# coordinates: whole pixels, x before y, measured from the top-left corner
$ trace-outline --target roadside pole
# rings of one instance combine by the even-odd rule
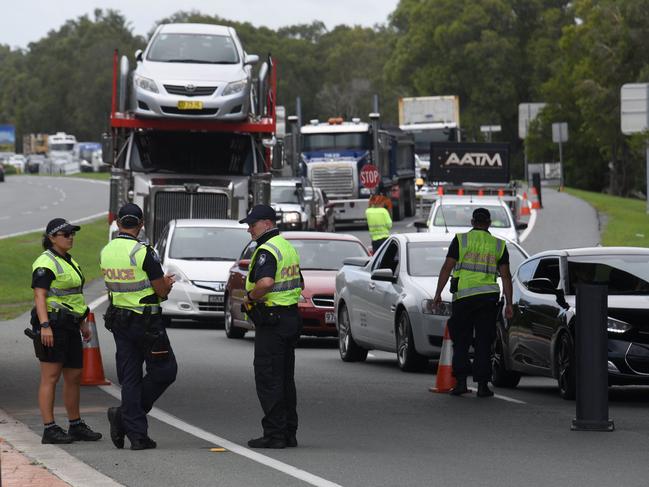
[[[557,123],[552,123],[552,138],[554,142],[559,144],[559,152],[560,174],[560,184],[559,191],[563,191],[564,183],[564,169],[563,164],[562,143],[568,141],[568,124],[565,122],[561,122]]]

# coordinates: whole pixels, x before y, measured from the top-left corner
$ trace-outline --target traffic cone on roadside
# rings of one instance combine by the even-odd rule
[[[104,375],[103,364],[100,350],[94,313],[90,312],[87,317],[87,321],[90,327],[91,335],[91,339],[87,342],[83,342],[83,365],[81,381],[81,385],[111,385],[106,379]]]
[[[522,201],[520,211],[520,216],[529,216],[531,213],[527,196],[527,192],[523,192]]]
[[[500,198],[504,197],[504,190],[501,188],[499,188],[497,193]]]
[[[459,189],[457,194],[460,196],[462,196],[466,193],[464,193],[464,190],[465,189],[461,188]]]
[[[541,205],[538,196],[538,192],[536,187],[532,186],[531,190],[532,198],[532,209],[541,209]]]
[[[452,354],[453,356],[452,343],[448,329],[448,321],[445,328],[441,351],[436,376],[435,386],[428,389],[432,392],[441,393],[447,393],[451,391],[456,384],[456,380],[452,373]]]
[[[483,189],[479,189],[478,194],[478,196],[484,196],[484,191]]]
[[[444,188],[442,186],[438,186],[437,190],[437,194],[441,196],[444,194]]]

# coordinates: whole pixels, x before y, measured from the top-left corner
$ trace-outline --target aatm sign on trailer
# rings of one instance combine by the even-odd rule
[[[445,142],[431,144],[431,159],[429,180],[459,184],[466,182],[509,183],[509,145],[499,143],[495,144],[481,143],[462,143]]]

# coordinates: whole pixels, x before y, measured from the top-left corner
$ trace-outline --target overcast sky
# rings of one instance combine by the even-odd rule
[[[67,20],[86,14],[93,18],[93,12],[95,8],[120,10],[131,23],[135,33],[145,35],[159,20],[179,10],[197,10],[203,13],[237,21],[247,21],[257,26],[263,25],[272,28],[321,20],[329,29],[339,24],[370,26],[379,23],[385,23],[389,14],[396,8],[399,0],[190,0],[182,2],[172,0],[1,0],[0,19],[0,44],[7,44],[13,47],[26,47],[28,43],[42,38],[51,30],[56,30]]]

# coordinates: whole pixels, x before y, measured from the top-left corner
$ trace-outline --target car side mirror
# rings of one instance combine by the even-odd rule
[[[244,59],[244,64],[247,65],[253,65],[258,63],[259,61],[259,56],[257,55],[246,55]]]
[[[143,56],[143,50],[141,49],[137,49],[134,54],[134,55],[136,62],[141,62],[143,59],[142,54]]]
[[[382,268],[376,270],[372,272],[371,277],[372,280],[390,282],[394,283],[398,280],[394,275],[391,269],[387,268]]]
[[[540,294],[548,294],[557,295],[559,290],[555,287],[551,280],[547,278],[536,278],[532,279],[526,283],[528,289],[532,292]]]
[[[527,229],[528,225],[527,223],[519,223],[516,225],[516,229],[519,230],[523,230]]]
[[[249,270],[250,260],[251,259],[243,259],[238,262],[238,266],[240,270],[245,270],[245,271]]]
[[[428,223],[425,221],[415,221],[414,224],[415,228],[416,228],[418,233],[419,233],[423,231],[427,231],[428,229]]]

